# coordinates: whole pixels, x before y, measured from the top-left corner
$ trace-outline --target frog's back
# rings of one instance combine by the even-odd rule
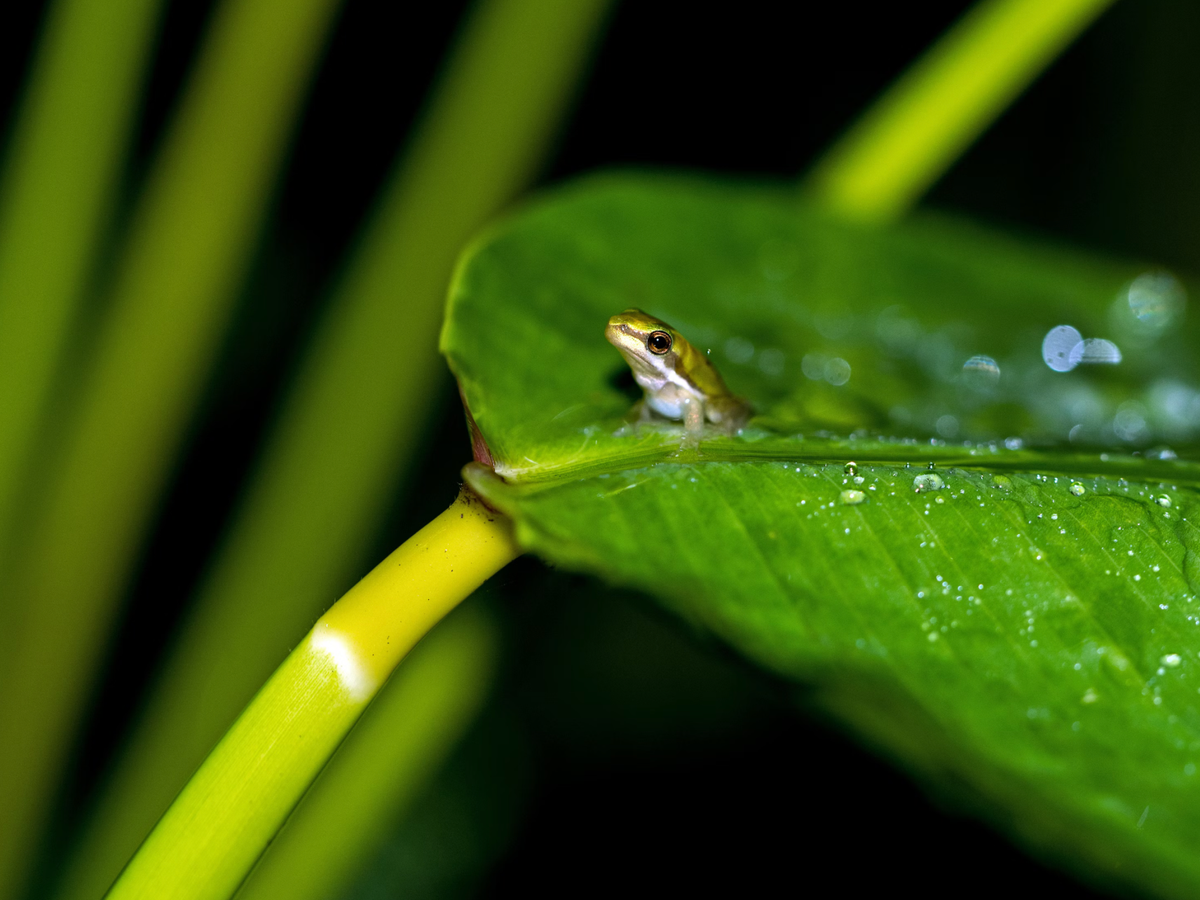
[[[745,424],[752,412],[750,404],[732,393],[711,361],[686,340],[678,339],[676,345],[677,352],[690,381],[706,398],[706,418],[713,423],[735,430]]]
[[[682,366],[682,370],[699,391],[710,398],[725,397],[734,398],[721,376],[706,355],[699,351],[672,329],[675,340],[675,349]],[[676,371],[680,371],[680,366],[676,365]]]

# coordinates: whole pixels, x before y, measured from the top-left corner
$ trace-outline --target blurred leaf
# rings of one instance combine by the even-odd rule
[[[65,881],[64,896],[89,898],[111,880],[206,753],[328,600],[352,580],[372,535],[391,505],[434,398],[439,361],[435,349],[445,286],[462,243],[531,178],[571,98],[608,5],[604,0],[565,5],[551,0],[500,0],[479,5],[453,56],[425,117],[346,270],[323,322],[301,365],[227,538],[216,555],[177,650],[103,796]]]
[[[38,51],[8,149],[0,195],[0,384],[5,385],[0,397],[0,564],[7,562],[19,493],[25,483],[37,429],[44,424],[52,383],[87,293],[87,282],[100,250],[101,234],[111,212],[143,75],[162,4],[157,0],[64,0],[48,4]]]
[[[1181,455],[1194,454],[1199,419],[1195,320],[1186,318],[1180,281],[990,234],[962,223],[928,220],[888,232],[843,224],[771,190],[662,179],[611,178],[594,181],[543,202],[495,231],[465,259],[453,290],[442,344],[504,481],[474,465],[466,470],[473,487],[516,521],[521,544],[554,562],[639,588],[776,673],[820,685],[834,714],[926,775],[969,785],[1021,839],[1086,867],[1170,896],[1191,896],[1200,878],[1192,849],[1200,835],[1196,767],[1200,749],[1200,535],[1194,526],[1200,466],[1146,445],[1170,436]],[[632,400],[617,387],[625,364],[602,336],[608,315],[634,304],[672,323],[717,362],[732,387],[761,413],[739,438],[712,435],[697,451],[680,450],[680,426],[657,422],[632,435],[621,421]],[[1082,341],[1102,337],[1121,350],[1121,364],[1089,360]],[[1078,329],[1079,340],[1059,357],[1050,336],[1063,324]],[[1069,432],[1096,449],[1073,449],[1063,442]]]
[[[76,368],[71,401],[54,430],[54,445],[42,450],[45,481],[36,485],[29,519],[21,523],[20,564],[4,574],[0,590],[22,619],[7,658],[0,708],[8,739],[0,746],[0,793],[7,811],[0,823],[0,846],[26,848],[36,836],[116,606],[185,431],[250,258],[308,78],[337,5],[336,0],[230,0],[217,8],[193,75],[134,214],[92,347]]]
[[[981,0],[919,59],[818,162],[807,183],[817,197],[843,214],[868,221],[889,221],[901,215],[959,158],[964,151],[1061,52],[1083,30],[1112,4],[1112,0]]]
[[[87,297],[86,284],[98,257],[101,231],[108,218],[131,129],[130,124],[161,5],[157,0],[65,0],[49,4],[38,51],[10,142],[0,192],[0,402],[0,573],[17,562],[12,543],[20,528],[18,511],[21,492],[28,489],[36,434],[46,424],[52,385],[78,313]],[[0,802],[20,824],[13,832],[0,827],[0,896],[8,896],[27,875],[42,811],[23,811],[23,802],[11,793],[25,788],[25,773],[10,769],[15,783],[0,778]],[[11,637],[21,629],[23,607],[7,597],[0,605],[0,628]],[[0,683],[6,669],[0,662]]]

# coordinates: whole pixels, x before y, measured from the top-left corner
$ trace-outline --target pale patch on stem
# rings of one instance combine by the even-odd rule
[[[362,651],[352,637],[334,630],[326,623],[319,623],[310,633],[307,639],[310,652],[324,654],[336,671],[351,700],[357,702],[367,701],[376,693],[380,684],[370,673],[363,660]]]

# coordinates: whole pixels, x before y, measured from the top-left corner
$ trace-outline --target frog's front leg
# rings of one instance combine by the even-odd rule
[[[636,404],[634,408],[636,412],[635,424],[635,428],[646,424],[655,420],[655,413],[649,402],[644,398]]]
[[[685,397],[680,400],[680,411],[684,426],[684,436],[680,447],[681,451],[686,450],[695,450],[698,446],[700,438],[704,431],[705,413],[705,406],[702,400],[691,397]]]
[[[622,426],[614,433],[618,436],[632,435],[637,436],[640,432],[640,428],[654,420],[654,413],[647,401],[643,399],[636,402],[624,416]]]

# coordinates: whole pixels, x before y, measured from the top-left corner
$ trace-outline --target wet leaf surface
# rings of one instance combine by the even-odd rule
[[[1195,442],[1200,425],[1194,328],[1181,282],[1148,266],[1113,264],[933,218],[885,232],[848,227],[767,188],[619,176],[593,180],[532,207],[495,229],[467,256],[454,285],[442,344],[499,474],[469,467],[468,480],[489,502],[514,518],[523,545],[552,562],[641,589],[775,673],[818,686],[831,712],[909,767],[972,794],[1010,832],[1075,866],[1167,895],[1192,895],[1200,882],[1200,617]],[[752,401],[758,414],[741,436],[708,435],[697,450],[681,449],[681,427],[665,421],[635,430],[626,421],[632,401],[620,358],[602,335],[608,315],[634,305],[670,322],[715,361],[733,390]]]

